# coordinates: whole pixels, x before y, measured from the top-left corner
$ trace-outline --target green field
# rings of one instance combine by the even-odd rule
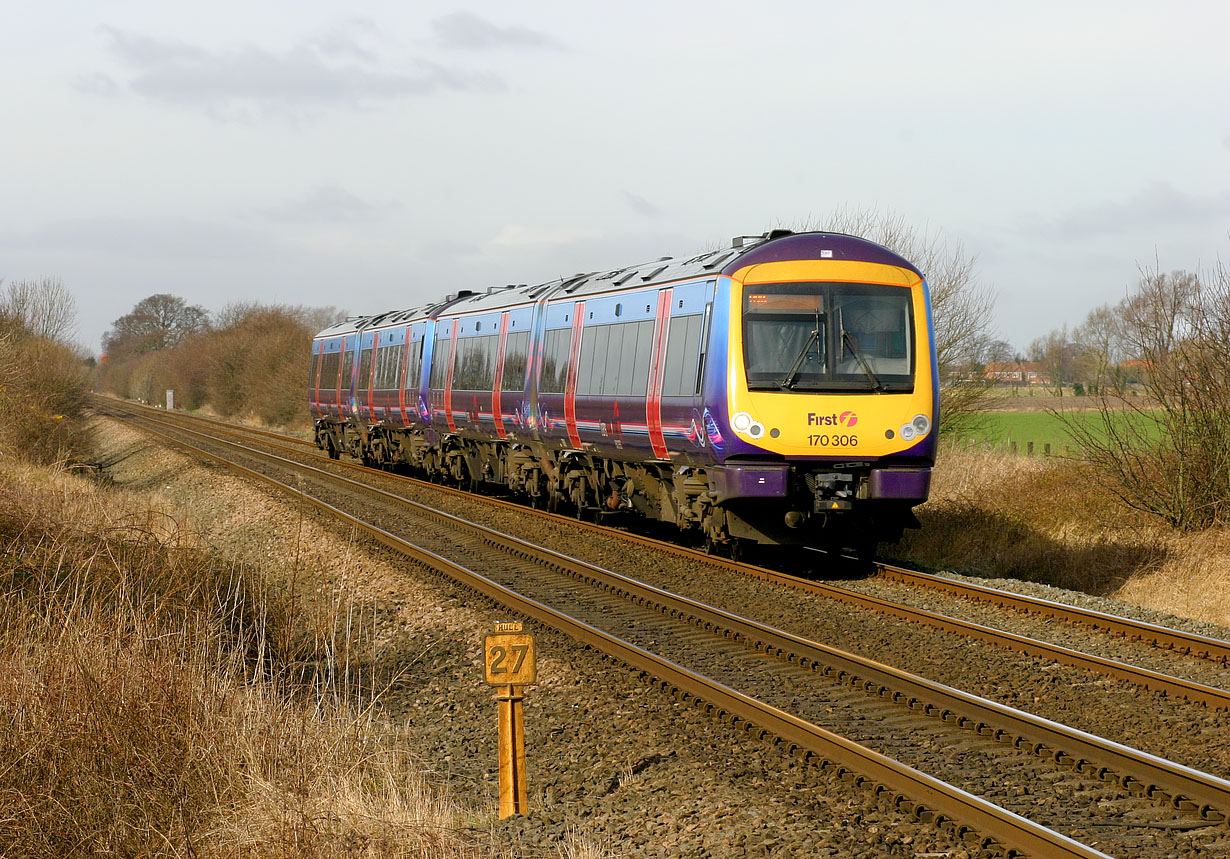
[[[988,444],[994,447],[1016,443],[1018,452],[1025,453],[1029,443],[1033,441],[1035,454],[1042,454],[1049,443],[1053,454],[1065,454],[1065,446],[1070,446],[1075,453],[1076,444],[1069,435],[1063,420],[1045,411],[996,411],[987,413],[979,418],[979,425],[966,436],[978,444]],[[1101,414],[1094,411],[1072,413],[1069,419],[1074,419],[1103,436]],[[1120,413],[1120,419],[1126,421],[1131,420],[1150,430],[1154,429],[1151,421],[1137,413],[1124,411]]]

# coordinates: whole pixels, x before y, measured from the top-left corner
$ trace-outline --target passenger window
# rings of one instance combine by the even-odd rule
[[[632,387],[630,392],[632,396],[642,397],[646,396],[648,391],[648,379],[652,362],[652,353],[654,329],[655,323],[651,320],[646,320],[635,324],[637,334],[633,354],[627,357],[633,369]]]
[[[666,363],[662,384],[662,396],[692,396],[695,392],[701,333],[703,325],[703,317],[697,314],[672,319],[668,337]]]
[[[524,389],[528,347],[529,332],[519,332],[507,336],[505,348],[505,354],[501,385],[501,391],[519,391]]]
[[[593,395],[601,394],[607,369],[606,365],[607,349],[610,337],[610,326],[605,325],[585,330],[582,341],[582,355],[589,346],[590,360],[581,360],[579,366],[579,376],[577,392]]]
[[[556,329],[547,332],[544,339],[543,362],[541,370],[539,389],[541,393],[563,393],[566,381],[568,355],[571,342],[571,329]]]
[[[624,374],[623,363],[623,345],[628,327],[628,324],[615,324],[608,326],[609,337],[604,358],[605,365],[603,374],[602,391],[604,396],[617,396],[623,393],[623,388],[620,383],[621,378]]]

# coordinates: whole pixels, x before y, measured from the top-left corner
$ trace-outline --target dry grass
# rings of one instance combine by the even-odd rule
[[[85,369],[79,356],[62,344],[29,334],[9,320],[0,317],[0,419],[0,454],[23,457],[31,461],[46,463],[68,460],[83,455],[88,447],[88,436],[81,418],[85,397]]]
[[[325,600],[330,617],[295,603],[271,579],[201,548],[195,537],[139,496],[103,490],[79,478],[4,462],[0,490],[0,855],[339,856],[397,855],[459,857],[501,855],[487,834],[465,829],[463,813],[431,794],[401,732],[378,717],[370,705],[378,678],[358,612]]]
[[[938,461],[930,501],[917,511],[924,528],[907,534],[893,552],[905,561],[977,575],[1024,579],[1117,598],[1187,617],[1230,626],[1230,532],[1215,530],[1184,536],[1129,508],[1098,486],[1083,464],[1060,458],[1026,458],[964,448],[947,448]]]

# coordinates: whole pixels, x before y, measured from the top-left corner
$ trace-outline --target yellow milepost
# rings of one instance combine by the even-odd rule
[[[521,622],[500,622],[495,625],[495,633],[485,637],[485,678],[487,683],[497,687],[498,740],[499,750],[499,819],[526,813],[528,805],[523,707],[524,686],[537,683],[533,636],[522,632]]]

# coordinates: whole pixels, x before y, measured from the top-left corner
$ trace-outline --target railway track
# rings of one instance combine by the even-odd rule
[[[629,664],[738,725],[756,727],[827,766],[868,782],[924,821],[951,822],[957,834],[1028,855],[1098,856],[1104,854],[920,771],[940,771],[953,780],[970,779],[968,759],[974,757],[982,768],[1006,755],[1014,762],[1002,779],[1001,792],[1013,793],[1012,778],[1024,797],[1040,779],[1071,795],[1051,807],[1076,808],[1091,790],[1120,812],[1126,803],[1181,812],[1184,820],[1153,822],[1163,832],[1220,823],[1230,809],[1230,783],[885,666],[645,584],[441,512],[322,469],[224,442],[233,453],[225,457],[194,447],[200,454],[226,460],[247,459],[248,465],[229,463],[369,530],[381,542],[519,612],[554,627]],[[1125,825],[1106,815],[1106,819],[1046,821],[1090,840],[1108,841],[1108,828]],[[357,502],[371,510],[377,497],[388,525],[362,522],[340,508]],[[894,758],[909,756],[921,733],[936,737],[910,768]],[[862,747],[832,730],[852,727],[864,743]],[[270,473],[271,467],[297,475],[294,487]],[[415,547],[393,532],[417,534]],[[709,666],[706,673],[682,668],[684,664]],[[485,576],[467,569],[482,564]]]
[[[632,546],[643,546],[671,556],[729,570],[743,576],[820,596],[847,605],[986,642],[1005,649],[1131,683],[1155,692],[1230,713],[1230,678],[1204,672],[1220,683],[1190,679],[1111,657],[1083,651],[1032,636],[1012,632],[831,584],[744,562],[718,557],[670,542],[532,508],[506,499],[483,496],[403,475],[380,471],[385,477],[495,508],[516,511],[517,515],[557,522],[566,521],[570,529],[613,536]],[[1230,642],[1158,625],[916,571],[885,563],[876,563],[876,573],[887,580],[1085,628],[1227,667],[1230,657]],[[240,426],[209,418],[174,413],[168,417],[212,427],[214,431],[231,438],[256,438],[288,453],[296,450],[318,462],[347,473],[373,474],[373,470],[354,462],[329,460],[312,442],[265,430]],[[124,404],[153,418],[169,416],[164,410]]]

